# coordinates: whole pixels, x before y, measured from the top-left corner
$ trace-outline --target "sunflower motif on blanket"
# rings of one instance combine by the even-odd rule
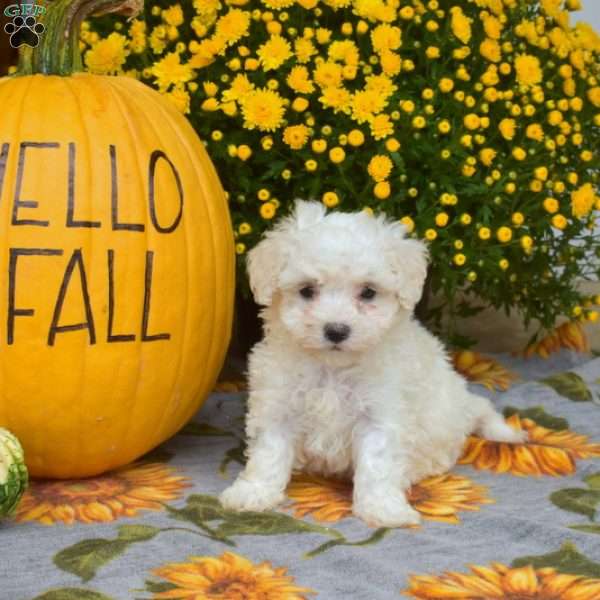
[[[165,599],[192,600],[206,599],[215,600],[251,599],[270,600],[305,600],[307,594],[315,594],[312,590],[296,585],[292,576],[288,575],[286,567],[274,567],[268,562],[254,564],[246,558],[231,552],[225,552],[219,557],[203,557],[191,556],[185,563],[170,563],[153,570],[154,575],[166,580],[174,587],[153,593],[153,600]]]
[[[407,494],[408,500],[416,510],[420,512],[425,519],[453,523],[459,523],[458,511],[479,511],[479,505],[493,503],[487,496],[487,489],[483,486],[473,484],[468,478],[449,473],[428,478],[412,486]],[[345,480],[327,478],[305,474],[295,474],[286,490],[295,516],[300,518],[310,514],[316,520],[322,522],[335,522],[352,515],[352,482]]]
[[[191,485],[188,479],[177,474],[176,470],[161,463],[143,463],[128,466],[95,478],[59,481],[32,481],[17,510],[16,520],[20,522],[29,521],[37,521],[48,526],[60,522],[67,524],[109,522],[125,517],[134,517],[142,510],[163,510],[163,503],[181,497],[183,490]]]
[[[421,600],[444,600],[448,599],[477,600],[593,600],[600,598],[600,580],[582,576],[557,573],[553,568],[534,569],[531,565],[517,568],[511,568],[499,563],[493,563],[489,566],[469,566],[471,573],[467,574],[452,572],[447,572],[441,575],[414,575],[409,578],[409,586],[402,594]]]
[[[576,460],[596,457],[600,457],[600,443],[589,443],[588,437],[569,430],[555,430],[546,428],[527,418],[520,418],[518,414],[514,414],[505,421],[517,430],[525,430],[528,434],[528,440],[522,444],[512,444],[488,441],[475,436],[469,436],[459,464],[472,464],[476,469],[490,470],[496,473],[509,473],[520,476],[563,476],[576,472]]]

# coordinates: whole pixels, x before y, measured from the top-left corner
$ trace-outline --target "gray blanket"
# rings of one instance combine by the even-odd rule
[[[0,600],[119,600],[143,598],[253,600],[297,600],[303,598],[385,600],[401,596],[431,600],[451,598],[488,599],[600,600],[600,360],[564,352],[547,360],[497,357],[522,377],[506,393],[490,393],[478,385],[472,390],[489,395],[514,426],[528,429],[531,441],[518,447],[469,439],[461,463],[448,474],[422,482],[411,489],[410,500],[425,518],[421,527],[395,530],[371,529],[350,515],[350,483],[296,474],[288,491],[289,503],[276,512],[239,515],[223,511],[215,498],[242,468],[244,393],[229,385],[212,394],[199,414],[179,435],[133,465],[91,480],[34,483],[20,505],[16,520],[0,523]]]

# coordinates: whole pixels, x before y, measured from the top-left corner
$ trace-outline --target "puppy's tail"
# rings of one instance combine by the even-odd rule
[[[493,441],[509,443],[523,443],[527,438],[527,432],[515,430],[505,422],[503,418],[494,408],[490,401],[486,398],[472,394],[470,394],[470,405],[475,407],[475,415],[474,432],[481,437],[488,440]]]

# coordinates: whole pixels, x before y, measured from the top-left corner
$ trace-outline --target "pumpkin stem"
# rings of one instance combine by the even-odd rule
[[[55,0],[47,6],[46,13],[38,18],[38,22],[44,24],[45,30],[39,37],[39,44],[34,49],[24,45],[20,51],[17,75],[28,75],[37,73],[67,76],[75,72],[83,70],[83,66],[79,46],[80,29],[82,21],[92,15],[98,15],[110,13],[121,13],[132,17],[138,14],[143,8],[143,0]]]

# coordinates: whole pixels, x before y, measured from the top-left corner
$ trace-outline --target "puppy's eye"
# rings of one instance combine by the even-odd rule
[[[367,301],[371,300],[375,297],[377,293],[376,290],[369,286],[364,286],[359,296],[361,300],[363,300]]]
[[[313,299],[316,293],[314,286],[310,285],[306,285],[299,290],[299,294],[305,299],[308,300]]]

